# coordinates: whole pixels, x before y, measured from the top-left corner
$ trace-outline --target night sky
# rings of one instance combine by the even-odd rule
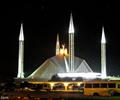
[[[68,34],[69,20],[70,14],[72,11],[75,30],[75,55],[86,60],[86,61],[95,72],[100,72],[100,43],[101,39],[102,25],[105,29],[105,33],[107,44],[107,71],[108,75],[120,75],[120,52],[119,54],[120,48],[120,36],[119,38],[120,30],[120,6],[118,2],[113,2],[109,0],[106,3],[105,0],[87,1],[82,2],[79,0],[78,1],[74,0],[71,3],[70,0],[58,0],[54,1],[50,0],[42,0],[38,2],[24,2],[20,1],[14,2],[0,2],[0,20],[1,28],[0,26],[1,45],[0,75],[0,79],[7,79],[12,78],[17,76],[18,66],[18,45],[19,41],[18,41],[21,23],[23,23],[25,41],[24,61],[25,65],[24,66],[25,76],[29,75],[37,68],[47,59],[55,55],[56,37],[58,32],[60,36],[60,43],[64,43],[68,49]]]

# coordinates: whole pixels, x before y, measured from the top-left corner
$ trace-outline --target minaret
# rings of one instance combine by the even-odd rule
[[[21,26],[19,38],[19,51],[18,64],[18,73],[17,78],[24,78],[24,41],[23,28],[23,24],[21,24]]]
[[[56,47],[56,55],[59,55],[60,49],[59,36],[59,34],[57,34]]]
[[[103,78],[106,78],[106,74],[107,76],[106,71],[106,42],[104,30],[104,27],[102,27],[102,32],[101,45],[101,73]]]
[[[70,69],[69,67],[70,71],[70,72],[74,72],[74,27],[73,23],[72,12],[70,16],[69,30],[69,65]]]

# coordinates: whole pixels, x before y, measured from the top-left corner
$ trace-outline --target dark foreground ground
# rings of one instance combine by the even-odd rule
[[[111,97],[112,96],[107,97],[95,96],[83,96],[78,93],[64,93],[60,92],[62,93],[57,93],[43,92],[4,92],[6,93],[2,93],[0,97],[0,100],[120,100],[120,96],[113,96]]]

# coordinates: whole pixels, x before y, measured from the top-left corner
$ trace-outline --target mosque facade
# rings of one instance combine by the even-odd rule
[[[90,76],[88,75],[92,75],[96,78],[97,77],[103,76],[101,77],[106,77],[106,46],[105,48],[106,42],[104,32],[104,27],[102,30],[101,48],[101,72],[99,73],[93,72],[93,71],[84,59],[77,57],[74,54],[75,50],[74,49],[74,27],[72,13],[70,16],[69,33],[68,31],[69,39],[69,50],[67,50],[63,44],[61,49],[60,47],[59,36],[57,33],[56,48],[56,55],[50,58],[49,58],[34,71],[33,72],[32,74],[25,78],[34,80],[34,79],[42,81],[47,81],[51,80],[51,78],[55,75],[67,77],[84,77],[85,75]],[[17,78],[22,79],[24,78],[24,39],[23,30],[23,26],[21,23],[21,27],[19,39],[19,49],[18,66],[18,73]]]

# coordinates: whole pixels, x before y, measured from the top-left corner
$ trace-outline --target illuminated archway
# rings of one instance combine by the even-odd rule
[[[70,83],[69,85],[68,83],[67,90],[78,90],[79,88],[78,84],[76,83]]]
[[[65,90],[65,87],[63,83],[56,83],[55,85],[54,83],[53,90]]]

